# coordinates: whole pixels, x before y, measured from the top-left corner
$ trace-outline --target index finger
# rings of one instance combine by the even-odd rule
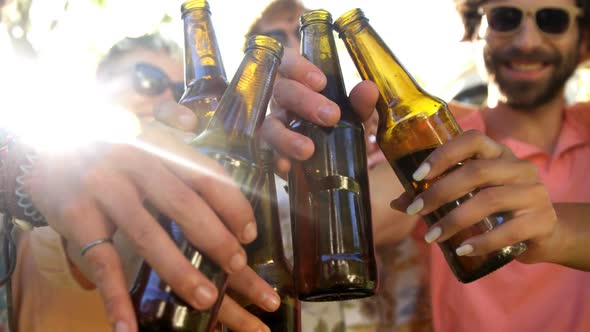
[[[315,91],[320,92],[326,85],[327,79],[322,71],[308,60],[298,53],[297,49],[291,48],[285,48],[281,64],[278,69],[279,72],[283,77],[297,81]]]
[[[511,150],[480,132],[475,130],[469,130],[438,147],[425,159],[413,174],[414,180],[419,181],[426,179],[430,180],[439,176],[449,169],[470,158],[479,159],[515,158]]]
[[[256,230],[254,214],[249,202],[236,184],[216,161],[196,151],[190,146],[181,143],[169,136],[156,132],[145,132],[141,139],[149,144],[139,144],[143,148],[161,157],[165,165],[169,169],[201,196],[240,240],[244,243],[252,242],[256,236]],[[231,209],[226,208],[229,201],[232,205]]]

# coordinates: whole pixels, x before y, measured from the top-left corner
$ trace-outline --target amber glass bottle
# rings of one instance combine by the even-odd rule
[[[199,134],[205,129],[212,117],[221,97],[228,85],[226,75],[211,18],[210,6],[206,0],[191,0],[184,3],[181,9],[184,22],[184,43],[185,91],[179,103],[191,109],[196,114],[198,121],[195,133]]]
[[[271,331],[297,332],[301,331],[300,312],[300,303],[296,297],[291,268],[288,263],[284,253],[281,234],[275,182],[273,168],[273,156],[272,151],[262,147],[259,151],[259,162],[264,170],[265,180],[259,194],[260,200],[255,212],[258,234],[257,239],[246,247],[249,266],[263,279],[274,288],[281,298],[281,306],[274,312],[268,312],[261,309],[239,296],[233,296],[239,303],[269,327]]]
[[[379,115],[379,123],[377,135],[378,144],[406,190],[417,194],[426,189],[433,181],[414,181],[412,175],[423,160],[438,146],[462,132],[445,103],[424,91],[409,74],[371,26],[360,9],[354,9],[342,15],[335,23],[335,27],[346,46],[362,78],[376,83],[380,93],[377,108]],[[527,249],[525,243],[518,243],[485,255],[473,257],[457,256],[455,250],[467,238],[486,232],[499,225],[509,216],[501,213],[486,218],[475,225],[457,234],[439,245],[451,269],[461,282],[470,282],[484,276],[506,264]],[[432,225],[454,208],[473,196],[473,192],[445,205],[424,218],[428,225]]]
[[[244,193],[254,207],[257,199],[256,195],[264,179],[264,173],[256,162],[255,135],[264,118],[277,69],[282,55],[282,46],[272,38],[256,35],[249,40],[245,56],[233,80],[221,99],[218,107],[207,129],[190,143],[194,148],[216,160],[225,168],[227,173],[237,182]],[[144,262],[135,285],[131,293],[141,331],[178,331],[195,332],[211,331],[216,321],[216,317],[225,289],[227,277],[224,272],[205,256],[201,254],[185,239],[175,223],[162,216],[161,223],[170,233],[179,247],[193,264],[218,287],[220,295],[215,305],[209,310],[199,311],[192,308],[173,293],[170,287],[160,280],[159,276]]]
[[[342,112],[340,121],[333,127],[322,127],[300,119],[291,123],[291,129],[308,137],[315,143],[314,155],[306,161],[293,163],[289,177],[289,191],[292,227],[295,283],[299,299],[307,301],[330,301],[360,298],[372,295],[375,289],[377,276],[372,237],[365,140],[363,126],[351,107],[344,85],[335,44],[331,14],[323,10],[306,12],[301,18],[301,53],[326,74],[328,81],[322,94],[338,104]]]

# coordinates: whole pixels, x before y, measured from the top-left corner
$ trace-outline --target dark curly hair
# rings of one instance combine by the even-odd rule
[[[481,16],[478,11],[478,8],[490,0],[454,0],[456,8],[461,17],[464,27],[464,31],[463,40],[466,41],[472,40],[476,37],[477,31],[481,22]],[[582,31],[585,38],[590,38],[590,0],[576,0],[577,5],[583,10],[583,16],[580,18],[579,23]]]
[[[286,14],[290,14],[298,16],[302,13],[309,10],[298,0],[275,0],[268,4],[261,13],[259,17],[252,23],[245,35],[245,39],[246,43],[249,38],[254,35],[262,33],[260,26],[263,21],[271,21],[277,19],[282,19]]]

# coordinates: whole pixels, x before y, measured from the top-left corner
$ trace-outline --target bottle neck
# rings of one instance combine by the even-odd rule
[[[205,9],[196,9],[189,12],[184,15],[184,39],[185,61],[185,84],[187,88],[199,81],[203,79],[209,79],[215,77],[220,77],[226,80],[226,75],[217,41],[211,19],[210,12]]]
[[[261,163],[264,169],[265,175],[265,180],[260,192],[260,200],[254,212],[256,218],[258,235],[255,241],[247,245],[246,250],[247,250],[249,265],[254,266],[263,265],[271,263],[287,266],[282,241],[278,208],[277,201],[276,186],[274,178],[274,174],[271,167],[272,160],[262,160]]]
[[[261,48],[250,48],[246,53],[233,79],[222,97],[218,107],[206,131],[223,131],[233,139],[237,139],[253,142],[256,132],[261,125],[265,116],[280,59],[275,55]]]
[[[345,87],[339,60],[331,23],[328,21],[317,21],[303,25],[301,34],[302,55],[309,60],[324,72],[327,78],[327,82],[326,86],[320,93],[338,104],[343,111],[342,115],[343,119],[350,118],[356,119],[356,115],[350,106]]]
[[[377,85],[380,95],[377,106],[380,117],[380,127],[393,127],[399,122],[420,113],[433,114],[445,105],[443,101],[426,93],[416,82],[364,17],[349,23],[342,27],[338,27],[342,38],[354,63],[363,79],[372,81]]]

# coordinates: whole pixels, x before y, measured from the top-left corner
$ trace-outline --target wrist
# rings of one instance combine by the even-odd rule
[[[557,216],[557,220],[550,239],[547,243],[549,243],[545,251],[547,257],[545,257],[544,261],[562,265],[568,265],[574,245],[572,242],[576,235],[571,233],[575,230],[575,226],[572,230],[571,223],[569,220],[570,216],[568,204],[555,204],[554,206]]]
[[[29,184],[31,177],[33,168],[36,158],[36,153],[32,150],[4,131],[0,130],[0,192],[0,208],[1,212],[6,213],[29,224],[28,227],[39,227],[47,225],[44,217],[35,207],[30,196]]]

